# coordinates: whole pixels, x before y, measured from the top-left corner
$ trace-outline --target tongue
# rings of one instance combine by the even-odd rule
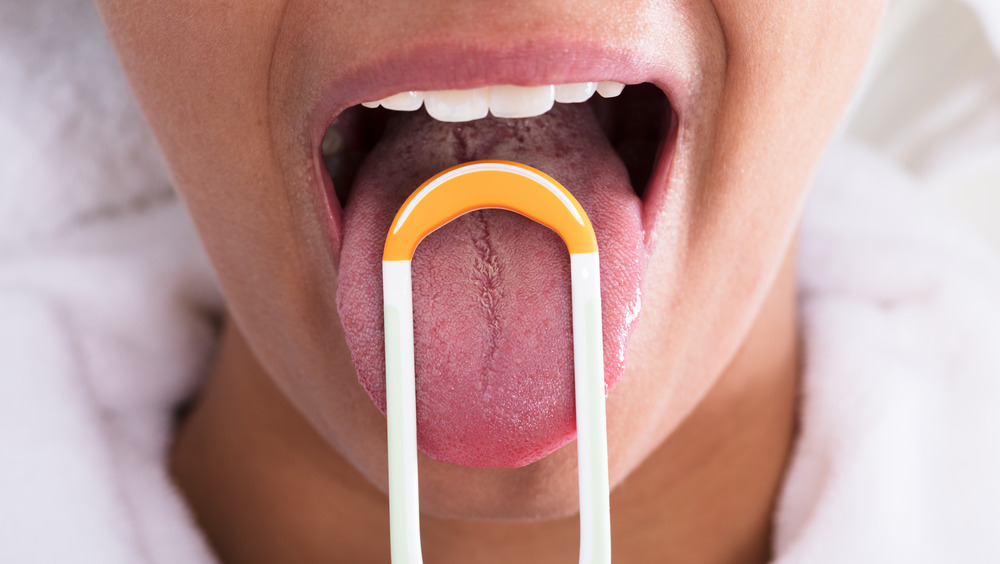
[[[472,467],[519,467],[538,460],[575,438],[574,390],[569,257],[565,245],[554,232],[519,215],[501,210],[479,210],[465,215],[426,237],[412,260],[414,307],[418,448],[433,459]],[[585,104],[559,105],[537,118],[514,120],[489,118],[459,125],[434,121],[423,112],[396,113],[358,174],[344,211],[338,304],[346,338],[361,383],[379,410],[385,412],[384,352],[382,322],[381,254],[390,222],[409,194],[428,178],[450,166],[477,159],[506,159],[533,166],[551,175],[575,195],[595,226],[601,261],[605,379],[609,391],[623,374],[629,335],[638,313],[644,260],[639,200],[629,184],[628,173]]]

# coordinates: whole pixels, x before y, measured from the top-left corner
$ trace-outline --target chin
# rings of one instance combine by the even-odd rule
[[[420,511],[427,516],[445,519],[526,522],[558,519],[571,517],[579,511],[576,474],[576,450],[571,444],[534,463],[515,469],[499,468],[481,469],[458,466],[434,461],[420,456]]]

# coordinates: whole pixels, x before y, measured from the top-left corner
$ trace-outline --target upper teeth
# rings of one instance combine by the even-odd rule
[[[587,101],[595,91],[605,98],[618,96],[624,88],[624,84],[612,81],[602,81],[528,87],[509,85],[500,85],[464,90],[416,91],[404,91],[376,101],[362,103],[364,107],[375,108],[381,106],[389,110],[404,111],[414,111],[424,105],[432,118],[446,122],[460,122],[484,118],[490,112],[496,117],[511,118],[521,118],[541,115],[551,109],[554,102],[567,103]]]

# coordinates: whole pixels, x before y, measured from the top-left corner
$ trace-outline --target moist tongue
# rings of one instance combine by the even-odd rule
[[[554,232],[515,213],[499,210],[480,210],[463,216],[426,237],[412,260],[418,433],[418,448],[433,459],[472,467],[517,467],[536,461],[575,438],[575,426],[569,257],[564,243]],[[457,164],[478,159],[506,159],[533,166],[553,176],[576,196],[596,227],[601,263],[606,382],[609,391],[622,375],[629,336],[638,311],[644,257],[639,199],[631,188],[627,171],[605,137],[587,104],[557,105],[544,116],[517,120],[490,118],[459,124],[437,122],[423,112],[397,113],[388,122],[385,134],[360,168],[344,211],[338,294],[338,305],[347,341],[360,381],[377,407],[385,413],[384,351],[382,321],[381,255],[389,225],[408,195],[432,175]]]

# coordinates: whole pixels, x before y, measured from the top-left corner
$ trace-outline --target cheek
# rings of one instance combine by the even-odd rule
[[[649,438],[618,453],[623,466],[640,460],[700,403],[757,326],[767,323],[769,297],[779,292],[785,295],[780,315],[790,317],[794,270],[787,259],[812,170],[836,125],[861,70],[881,12],[879,3],[716,1],[717,22],[726,44],[718,104],[706,109],[714,118],[707,130],[682,132],[689,158],[677,163],[670,179],[671,218],[663,223],[647,271],[642,313],[631,343],[628,373],[609,400],[609,414],[616,414],[608,433]],[[611,441],[611,449],[628,442]],[[789,279],[776,285],[776,277]]]
[[[278,21],[277,2],[262,1],[238,10],[223,3],[181,2],[137,4],[104,0],[100,4],[108,28],[133,87],[166,158],[176,183],[223,278],[247,261],[263,262],[267,248],[282,246],[279,235],[289,215],[278,188],[282,179],[274,160],[266,119],[269,53],[262,46],[273,45]]]
[[[748,96],[755,101],[751,110],[770,119],[780,119],[788,128],[806,130],[826,118],[836,117],[852,91],[871,45],[885,4],[879,0],[838,2],[829,0],[805,0],[797,3],[780,0],[715,0],[716,12],[727,46],[727,78],[732,96]]]
[[[100,8],[133,86],[171,168],[171,172],[210,255],[231,312],[259,359],[319,429],[331,427],[318,403],[350,411],[350,401],[341,390],[354,378],[333,302],[336,280],[314,211],[298,199],[307,199],[313,184],[303,171],[309,166],[293,160],[275,138],[270,89],[273,49],[278,43],[281,2],[265,0],[237,6],[192,1],[138,4],[104,0]],[[295,380],[311,366],[325,366],[343,378],[323,380],[320,386]],[[366,413],[367,428],[378,429],[377,419]],[[297,398],[292,390],[314,391]],[[327,433],[334,442],[343,438]]]
[[[184,164],[188,160],[204,160],[206,147],[223,146],[236,130],[263,126],[266,113],[268,68],[280,18],[278,2],[265,0],[243,7],[191,1],[134,4],[112,0],[103,0],[100,4],[106,24],[138,97],[171,164]]]

